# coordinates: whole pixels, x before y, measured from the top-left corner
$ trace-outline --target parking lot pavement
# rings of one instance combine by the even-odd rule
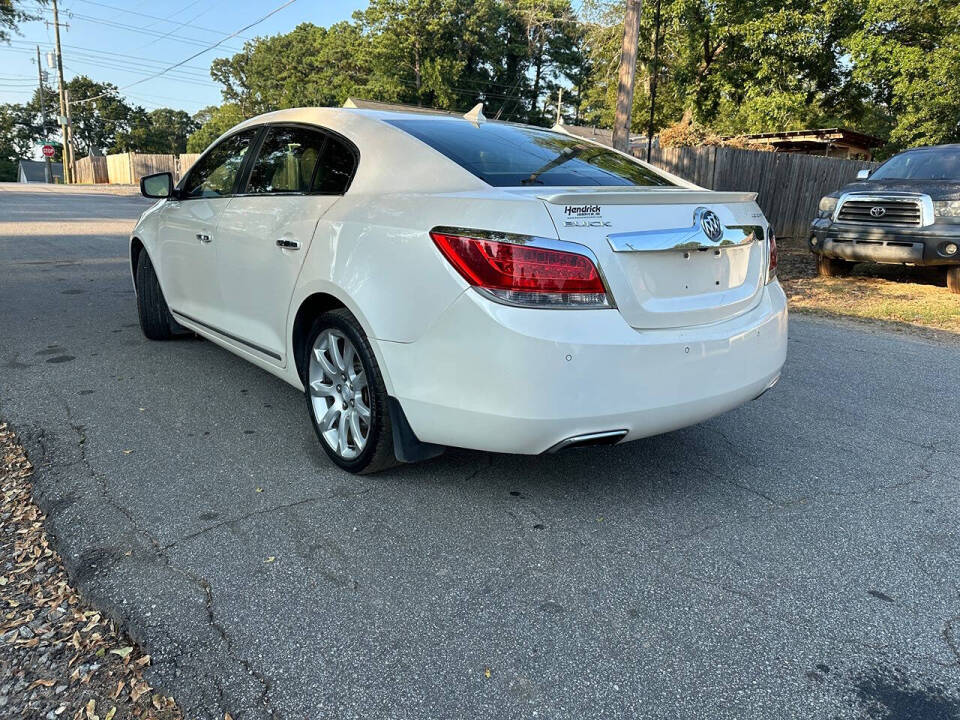
[[[154,659],[151,682],[176,695],[190,718],[285,718],[596,718],[960,718],[960,475],[957,446],[958,347],[794,316],[788,362],[781,383],[763,398],[699,426],[630,444],[534,458],[453,450],[434,461],[357,479],[328,463],[315,439],[299,392],[206,341],[151,343],[140,335],[126,256],[126,232],[146,203],[134,197],[80,191],[44,192],[6,187],[0,193],[0,416],[16,426],[38,467],[34,488],[77,586],[96,603],[122,619]]]

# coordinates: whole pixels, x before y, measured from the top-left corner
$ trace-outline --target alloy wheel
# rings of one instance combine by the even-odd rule
[[[371,428],[370,392],[364,367],[354,345],[349,338],[337,329],[327,328],[318,335],[311,350],[308,374],[308,388],[319,433],[328,447],[345,460],[356,459],[367,444]]]

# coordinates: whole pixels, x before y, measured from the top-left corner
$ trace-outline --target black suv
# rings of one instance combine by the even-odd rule
[[[817,218],[812,223],[809,247],[817,256],[819,274],[826,276],[848,275],[856,261],[931,266],[945,266],[948,286],[953,293],[960,293],[960,143],[912,149],[897,154],[872,171],[860,170],[858,180],[821,199]]]

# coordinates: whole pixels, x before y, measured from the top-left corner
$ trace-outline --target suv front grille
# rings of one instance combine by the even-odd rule
[[[837,220],[841,222],[888,226],[921,226],[921,205],[918,200],[908,199],[895,199],[869,200],[847,199],[839,208]]]

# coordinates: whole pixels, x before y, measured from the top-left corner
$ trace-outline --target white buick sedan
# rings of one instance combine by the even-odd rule
[[[631,440],[697,423],[757,397],[777,382],[787,349],[787,308],[776,274],[776,239],[750,192],[709,192],[619,152],[560,131],[489,121],[476,112],[467,116],[303,107],[248,119],[216,140],[176,186],[168,173],[142,178],[142,194],[160,200],[140,218],[131,238],[130,253],[141,326],[148,339],[163,340],[191,330],[305,391],[308,411],[323,450],[343,469],[361,474],[436,455],[446,446],[526,454]]]

